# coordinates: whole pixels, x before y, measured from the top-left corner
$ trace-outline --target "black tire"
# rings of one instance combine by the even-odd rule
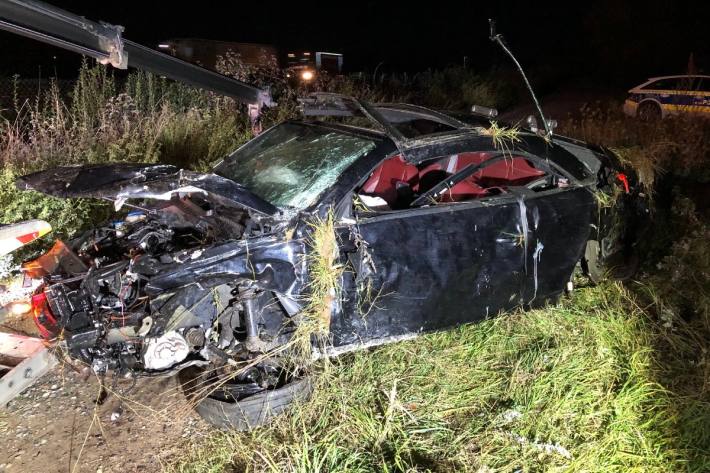
[[[660,108],[656,103],[649,101],[640,104],[638,108],[637,115],[640,120],[649,122],[654,121],[660,120],[662,117],[662,112]]]
[[[227,430],[231,429],[241,431],[247,431],[266,424],[274,417],[284,412],[295,401],[306,401],[310,396],[313,389],[310,378],[306,377],[289,383],[279,388],[255,394],[235,402],[229,402],[212,397],[203,398],[195,407],[196,412],[207,422],[216,427]],[[189,380],[194,379],[188,375],[187,377],[181,376],[181,382],[184,387]]]
[[[622,281],[626,281],[632,278],[638,269],[639,263],[639,258],[635,251],[631,251],[629,255],[624,255],[622,251],[603,259],[599,242],[595,240],[589,240],[586,245],[584,256],[581,262],[581,266],[584,273],[590,280],[595,285],[600,283],[606,279],[612,279]]]

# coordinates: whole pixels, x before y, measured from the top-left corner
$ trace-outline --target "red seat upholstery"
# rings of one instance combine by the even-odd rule
[[[400,154],[384,160],[374,171],[362,187],[360,192],[369,195],[377,196],[382,198],[392,206],[397,201],[397,185],[403,183],[408,184],[413,190],[418,182],[419,171],[417,167],[404,161]]]
[[[545,174],[545,172],[535,168],[524,158],[517,156],[513,156],[495,162],[481,169],[461,182],[452,187],[440,200],[445,201],[463,201],[488,195],[487,189],[494,187],[499,188],[509,186],[523,185]],[[490,153],[480,152],[470,152],[449,156],[427,166],[420,171],[420,182],[426,174],[436,171],[444,172],[448,175],[455,174],[470,165],[479,165],[490,157]]]
[[[425,192],[443,179],[456,173],[470,165],[478,165],[490,158],[491,153],[483,152],[469,152],[448,156],[426,166],[420,170],[415,166],[408,163],[399,155],[386,159],[371,175],[361,189],[361,193],[381,197],[393,207],[397,199],[397,185],[405,182],[414,192],[421,193]],[[483,168],[455,185],[440,197],[440,201],[445,202],[463,201],[482,197],[491,193],[487,190],[494,187],[503,192],[505,187],[524,185],[546,174],[545,172],[535,168],[524,157],[512,156],[497,161]]]
[[[470,200],[480,198],[485,196],[488,194],[488,190],[469,180],[465,180],[456,184],[440,196],[438,200],[440,202],[454,202]]]
[[[446,157],[424,167],[419,173],[420,180],[425,175],[433,171],[445,171],[449,176],[461,170],[465,167],[471,164],[477,165],[487,159],[490,154],[481,152],[473,152],[471,153],[465,153],[457,154]]]
[[[515,186],[524,185],[540,177],[546,175],[544,171],[535,168],[524,158],[515,156],[497,161],[475,173],[472,177],[485,187],[504,186]]]

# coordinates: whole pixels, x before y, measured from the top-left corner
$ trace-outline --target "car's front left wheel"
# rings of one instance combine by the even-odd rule
[[[279,373],[278,381],[269,385],[262,380],[231,379],[218,376],[217,370],[188,368],[178,374],[185,394],[197,413],[208,423],[219,428],[246,431],[267,424],[273,417],[283,413],[295,402],[308,400],[313,389],[310,377],[294,378]]]

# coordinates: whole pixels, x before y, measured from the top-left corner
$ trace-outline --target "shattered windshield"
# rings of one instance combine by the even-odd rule
[[[376,145],[374,140],[326,128],[298,123],[283,123],[236,151],[217,167],[216,173],[245,186],[255,194],[277,206],[293,207],[303,209],[314,203],[316,198],[326,189],[334,184],[339,175],[352,163],[373,149]]]

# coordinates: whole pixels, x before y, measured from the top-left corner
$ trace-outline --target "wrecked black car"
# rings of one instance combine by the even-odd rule
[[[568,288],[577,263],[596,281],[610,267],[632,273],[638,219],[644,214],[634,176],[624,171],[611,152],[555,135],[531,90],[544,130],[503,127],[491,120],[491,112],[473,121],[407,104],[372,104],[341,95],[315,93],[302,101],[303,120],[284,122],[258,135],[205,174],[154,164],[117,164],[58,168],[21,177],[17,186],[54,196],[107,199],[114,203],[116,214],[109,221],[67,243],[59,241],[47,254],[24,266],[28,276],[43,279],[31,302],[39,332],[98,374],[129,378],[179,375],[200,414],[215,425],[245,429],[259,424],[310,393],[309,365],[312,360],[481,320],[505,311],[538,306],[557,298]],[[122,26],[93,21],[38,1],[0,1],[0,29],[80,53],[120,69],[134,67],[223,95],[243,105],[258,133],[260,109],[274,105],[269,91],[185,62],[125,39]],[[491,22],[491,38],[512,56]]]
[[[303,101],[304,120],[286,122],[269,129],[228,156],[207,175],[163,165],[123,164],[59,168],[24,176],[17,185],[59,197],[91,197],[112,200],[118,213],[108,222],[66,244],[60,243],[35,264],[35,271],[44,268],[44,285],[33,300],[37,321],[47,337],[61,337],[70,356],[91,366],[94,372],[129,377],[187,374],[186,389],[197,397],[197,411],[218,426],[248,428],[310,391],[306,368],[310,359],[400,340],[556,300],[568,287],[576,264],[598,268],[615,256],[626,262],[634,225],[624,225],[621,217],[608,224],[598,195],[615,196],[629,214],[638,193],[631,176],[623,175],[612,154],[571,140],[520,129],[503,140],[494,123],[489,128],[469,125],[444,114],[411,105],[365,103],[349,97],[319,93]],[[359,119],[358,126],[345,124],[350,117]]]

